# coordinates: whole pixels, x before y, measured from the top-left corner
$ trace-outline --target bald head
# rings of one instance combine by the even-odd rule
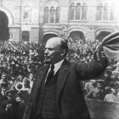
[[[58,47],[56,48],[60,47],[61,49],[65,49],[66,50],[65,55],[65,57],[68,51],[68,47],[67,42],[63,39],[59,37],[52,37],[54,38],[50,38],[47,42],[46,45],[48,45],[53,46],[51,45]]]
[[[60,45],[61,43],[62,40],[64,40],[58,37],[54,37],[52,38],[51,38],[47,41],[46,46],[47,44]]]
[[[68,48],[67,44],[65,40],[59,37],[55,37],[51,38],[46,42],[44,55],[45,57],[45,61],[52,61],[52,63],[56,63],[63,59],[66,55],[68,50]]]

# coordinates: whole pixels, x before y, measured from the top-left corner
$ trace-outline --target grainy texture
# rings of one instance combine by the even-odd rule
[[[94,100],[86,100],[87,105],[91,116],[91,119],[119,119],[119,103],[115,103],[102,101]]]

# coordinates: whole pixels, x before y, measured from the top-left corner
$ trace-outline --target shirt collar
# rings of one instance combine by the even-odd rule
[[[58,71],[62,64],[64,60],[64,59],[58,62],[59,63],[54,64],[54,73],[56,73]]]

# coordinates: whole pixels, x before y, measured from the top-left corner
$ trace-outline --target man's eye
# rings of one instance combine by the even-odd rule
[[[48,50],[52,51],[53,50],[55,49],[53,48],[48,48]]]
[[[53,48],[46,48],[43,50],[48,50],[51,51],[55,49]]]

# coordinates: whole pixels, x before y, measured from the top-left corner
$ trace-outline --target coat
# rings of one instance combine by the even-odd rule
[[[107,63],[108,65],[107,60],[104,60],[104,61],[100,63],[95,60],[93,62],[86,64],[79,61],[75,62],[70,62],[65,59],[62,65],[59,70],[57,82],[56,99],[56,103],[59,116],[60,119],[90,119],[90,117],[88,109],[86,105],[85,99],[83,95],[82,89],[80,83],[80,82],[84,80],[88,80],[100,76],[102,72],[106,69]],[[47,66],[45,66],[39,70],[36,81],[35,82],[33,88],[33,90],[30,97],[31,97],[29,100],[28,105],[24,114],[24,119],[35,119],[37,106],[38,104],[38,100],[40,88],[44,78],[47,73],[49,67]]]
[[[2,102],[0,109],[0,119],[22,119],[21,112],[19,112],[19,102],[12,100],[13,101],[6,100]]]

